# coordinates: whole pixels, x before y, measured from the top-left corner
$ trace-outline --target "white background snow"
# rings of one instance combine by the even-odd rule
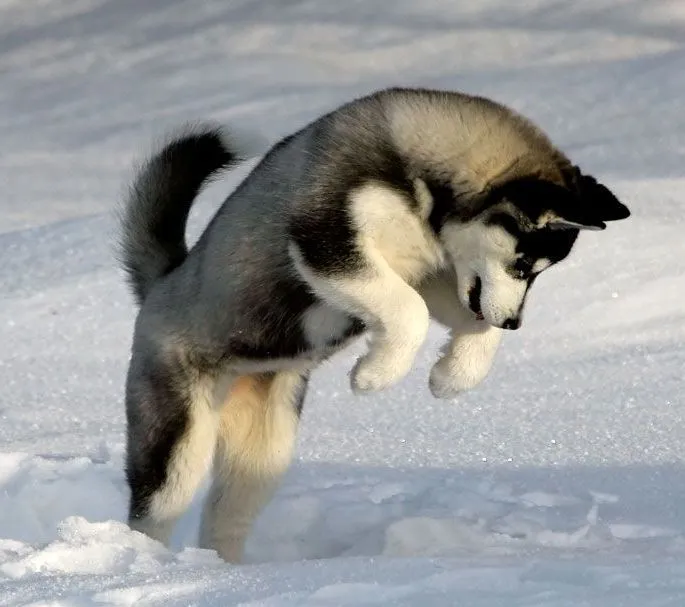
[[[322,0],[0,0],[0,605],[241,605],[278,607],[299,605],[646,606],[685,605],[685,399],[682,382],[685,359],[685,239],[683,233],[685,166],[685,6],[682,0],[423,0],[326,2]],[[135,310],[112,256],[115,208],[135,162],[166,130],[188,119],[211,118],[259,130],[272,142],[345,100],[390,84],[434,86],[490,95],[533,117],[586,170],[599,176],[631,207],[634,216],[600,234],[584,234],[571,258],[536,282],[522,330],[507,335],[492,373],[481,387],[453,402],[435,401],[427,390],[427,374],[443,335],[435,326],[414,370],[399,386],[372,397],[352,398],[346,377],[360,344],[316,372],[301,430],[297,460],[249,539],[249,563],[236,568],[195,547],[198,506],[182,521],[170,552],[124,525],[127,493],[123,477],[123,383]],[[194,236],[245,169],[210,187],[192,218]]]

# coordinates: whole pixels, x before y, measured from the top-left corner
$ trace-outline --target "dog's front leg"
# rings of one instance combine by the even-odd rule
[[[371,283],[364,286],[363,303],[367,306],[367,310],[362,318],[370,331],[368,352],[358,360],[351,374],[351,384],[356,393],[382,390],[397,382],[408,373],[414,362],[417,353],[427,334],[430,318],[426,304],[419,294],[396,275],[377,276]]]
[[[393,270],[379,252],[372,250],[365,251],[363,266],[350,273],[326,273],[313,270],[294,247],[290,251],[298,270],[318,297],[330,305],[362,320],[370,334],[368,352],[358,360],[351,373],[351,384],[354,392],[359,393],[382,390],[397,382],[408,373],[412,366],[416,355],[426,336],[430,320],[428,309],[422,297]]]
[[[448,399],[456,397],[459,393],[473,388],[485,379],[490,370],[501,339],[502,330],[476,319],[471,311],[464,308],[457,296],[455,278],[446,271],[427,279],[420,285],[419,290],[426,303],[433,318],[451,330],[451,339],[442,347],[442,355],[431,370],[429,384],[431,392],[435,398]]]

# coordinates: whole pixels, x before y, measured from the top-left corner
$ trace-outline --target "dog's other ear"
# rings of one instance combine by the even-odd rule
[[[630,216],[630,211],[627,206],[620,202],[617,198],[607,187],[600,183],[593,177],[589,175],[582,175],[578,167],[574,167],[576,172],[576,184],[582,205],[591,210],[591,212],[603,221],[613,221],[625,219]]]
[[[593,207],[583,199],[578,196],[578,186],[571,188],[562,186],[548,181],[536,179],[519,179],[502,186],[496,193],[496,197],[506,200],[515,205],[538,228],[545,228],[563,230],[602,230],[606,228],[603,218],[598,215]]]
[[[599,215],[594,207],[588,204],[584,198],[580,200],[569,190],[555,184],[546,184],[542,186],[547,190],[545,200],[551,208],[542,213],[541,219],[546,227],[553,230],[588,230],[597,231],[605,229],[604,217]]]
[[[546,223],[546,227],[553,230],[565,230],[570,229],[583,230],[600,231],[606,229],[606,224],[602,221],[595,220],[581,221],[573,221],[556,215],[549,218]]]

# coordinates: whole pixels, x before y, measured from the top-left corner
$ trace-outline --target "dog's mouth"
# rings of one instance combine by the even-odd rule
[[[485,320],[482,312],[480,300],[481,298],[482,285],[480,277],[476,277],[473,285],[470,289],[468,295],[469,307],[479,321]]]

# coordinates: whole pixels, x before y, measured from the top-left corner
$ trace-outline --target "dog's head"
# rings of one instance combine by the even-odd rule
[[[468,220],[446,218],[439,234],[456,270],[459,300],[478,317],[491,325],[514,330],[520,326],[527,293],[539,274],[568,256],[581,230],[603,230],[606,226],[605,222],[624,219],[630,216],[628,208],[619,201],[610,190],[590,176],[582,175],[576,167],[566,187],[535,178],[518,179],[505,184],[490,192],[476,216]]]

